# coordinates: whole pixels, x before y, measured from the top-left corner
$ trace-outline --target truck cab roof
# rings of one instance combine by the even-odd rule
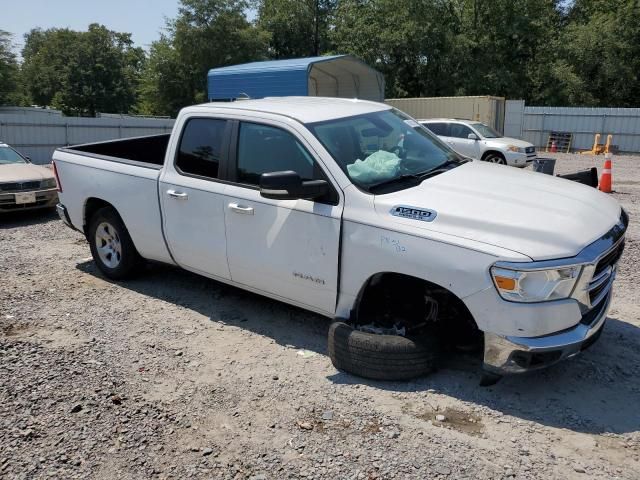
[[[390,106],[381,103],[357,99],[346,99],[327,97],[268,97],[263,99],[247,100],[241,100],[233,102],[212,102],[184,108],[182,113],[200,112],[204,109],[227,109],[236,111],[241,110],[275,114],[285,116],[296,120],[304,124],[312,123],[364,114],[376,111],[389,110]]]

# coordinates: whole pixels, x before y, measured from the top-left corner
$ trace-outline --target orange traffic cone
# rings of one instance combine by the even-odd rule
[[[556,141],[552,141],[551,148],[551,150],[549,150],[553,153],[557,152],[557,146]]]
[[[599,185],[599,190],[606,193],[612,193],[612,161],[611,154],[607,153],[605,156],[605,163],[603,171],[601,177]]]

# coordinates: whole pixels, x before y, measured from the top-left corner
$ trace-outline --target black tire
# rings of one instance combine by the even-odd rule
[[[111,207],[103,207],[95,212],[90,220],[87,234],[92,256],[97,266],[104,275],[109,278],[115,280],[119,280],[132,277],[139,269],[143,261],[136,249],[126,228],[122,220],[116,210]],[[96,232],[99,226],[108,224],[113,231],[114,238],[117,238],[120,246],[120,253],[117,257],[117,265],[110,266],[103,260],[98,252],[99,245],[97,243]]]
[[[507,165],[506,160],[501,154],[495,153],[489,153],[485,158],[484,160],[490,163],[494,163],[503,165]]]
[[[330,327],[328,337],[328,348],[331,361],[337,369],[365,378],[377,380],[407,380],[423,376],[433,371],[436,367],[436,363],[439,356],[438,341],[434,338],[425,337],[418,340],[413,340],[405,337],[392,335],[380,335],[363,332],[355,329],[343,322],[334,322]]]

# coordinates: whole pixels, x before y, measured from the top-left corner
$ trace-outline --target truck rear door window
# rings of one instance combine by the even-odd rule
[[[182,173],[200,176],[214,179],[218,178],[218,173],[226,124],[227,120],[195,118],[187,121],[181,138],[176,161],[176,167]]]

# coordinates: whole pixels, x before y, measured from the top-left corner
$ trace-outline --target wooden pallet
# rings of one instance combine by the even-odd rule
[[[555,132],[551,131],[549,135],[547,144],[546,148],[546,152],[550,152],[552,144],[554,141],[558,152],[569,153],[571,147],[573,134],[570,132]]]

